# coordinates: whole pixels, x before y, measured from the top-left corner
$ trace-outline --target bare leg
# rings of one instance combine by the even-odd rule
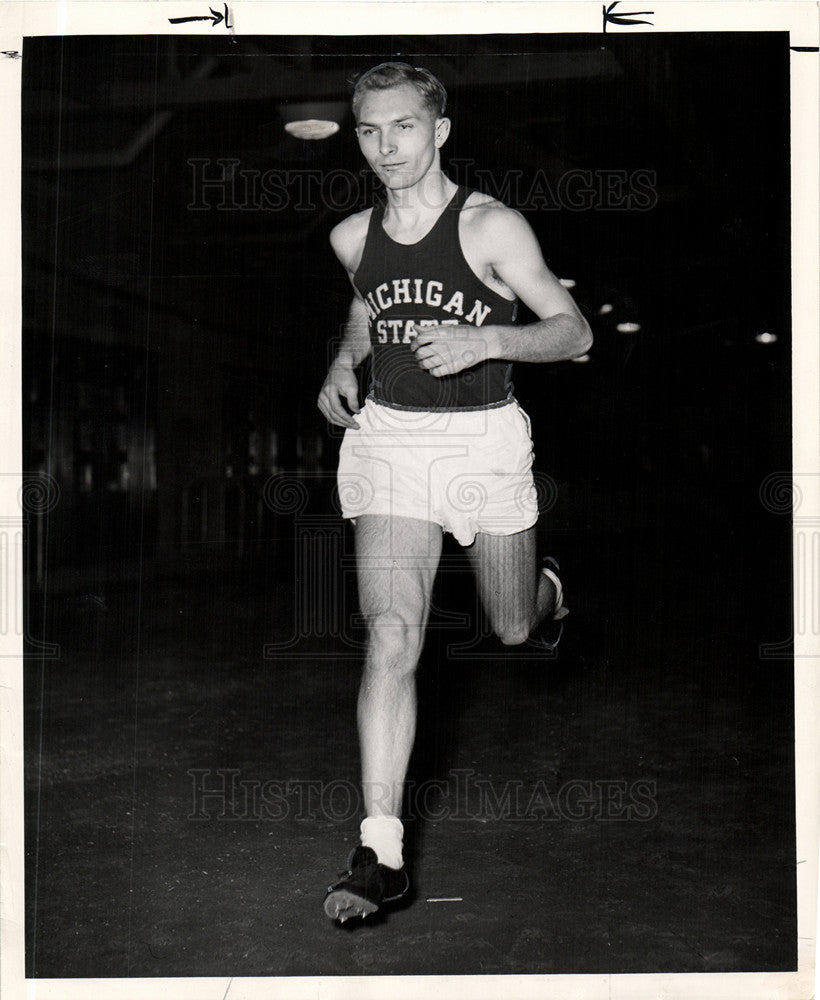
[[[515,534],[502,536],[478,533],[473,545],[466,549],[476,576],[479,597],[493,629],[504,644],[513,645],[523,643],[545,616],[554,610],[557,593],[554,583],[544,573],[539,573],[536,561],[536,529],[533,527]]]
[[[366,515],[359,518],[356,527],[356,548],[360,603],[368,627],[368,645],[358,702],[358,720],[365,810],[368,816],[400,815],[403,787],[416,729],[416,698],[415,671],[421,652],[433,585],[441,553],[442,537],[439,525],[411,518]]]

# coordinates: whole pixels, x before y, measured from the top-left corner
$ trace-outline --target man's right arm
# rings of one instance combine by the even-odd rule
[[[367,225],[366,219],[367,213],[359,213],[335,227],[330,236],[331,245],[339,260],[345,268],[354,290],[354,297],[350,308],[341,343],[318,397],[317,404],[324,417],[334,425],[358,429],[358,424],[342,403],[344,399],[353,415],[359,412],[357,367],[367,356],[371,349],[366,306],[352,280],[361,257]]]
[[[361,298],[357,294],[352,302],[337,355],[330,368],[317,400],[318,407],[327,420],[334,425],[358,429],[358,424],[342,403],[343,398],[352,414],[359,413],[357,366],[368,356],[371,349],[366,308]]]

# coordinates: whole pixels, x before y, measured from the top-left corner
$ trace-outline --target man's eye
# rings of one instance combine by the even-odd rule
[[[412,129],[412,124],[408,123],[400,123],[399,126],[400,129],[404,130],[408,129]]]

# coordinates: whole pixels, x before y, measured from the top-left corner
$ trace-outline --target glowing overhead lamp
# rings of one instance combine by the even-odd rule
[[[277,109],[284,120],[285,131],[296,138],[306,140],[316,140],[325,139],[337,133],[340,128],[340,123],[347,111],[347,104],[343,102],[327,102],[307,102],[282,105]]]

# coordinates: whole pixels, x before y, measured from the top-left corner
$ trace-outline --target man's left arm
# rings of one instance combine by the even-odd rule
[[[538,318],[535,322],[519,327],[511,325],[495,326],[489,339],[497,342],[497,357],[511,361],[548,362],[567,360],[585,353],[592,345],[592,333],[570,294],[547,267],[537,240],[530,226],[519,213],[511,210],[500,210],[490,214],[487,227],[492,248],[492,265],[497,275]]]
[[[479,327],[465,325],[429,327],[419,330],[416,353],[419,364],[438,377],[454,373],[491,358],[510,361],[552,362],[570,359],[585,353],[592,344],[592,332],[569,293],[547,267],[532,229],[519,213],[508,209],[494,209],[487,213],[482,230],[482,244],[491,248],[489,259],[495,273],[539,319],[523,326],[489,324]]]

